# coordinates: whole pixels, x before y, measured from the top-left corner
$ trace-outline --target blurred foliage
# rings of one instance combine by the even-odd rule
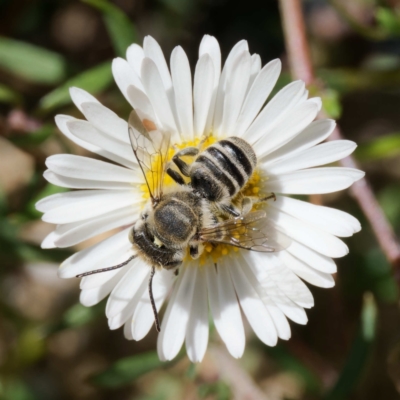
[[[48,93],[40,100],[39,107],[40,111],[48,112],[66,105],[70,104],[72,101],[69,94],[69,88],[74,87],[79,87],[95,95],[107,88],[112,83],[111,63],[107,61],[67,80],[64,84],[60,86]]]
[[[135,27],[131,22],[127,15],[114,5],[104,0],[82,0],[86,3],[100,10],[103,14],[103,18],[114,47],[116,54],[122,57],[126,55],[126,50],[130,44],[139,42],[139,38]]]
[[[0,67],[8,72],[28,81],[46,84],[56,84],[65,78],[65,71],[66,67],[64,58],[58,54],[30,44],[14,40],[0,37]]]
[[[376,334],[377,307],[372,294],[367,292],[364,296],[361,314],[361,322],[357,336],[355,338],[350,350],[345,364],[335,385],[325,398],[327,400],[334,400],[347,399],[349,395],[357,383],[361,373],[363,372],[365,365],[370,354],[370,349]]]
[[[11,153],[0,157],[0,400],[102,399],[117,398],[122,400],[231,399],[235,394],[207,355],[201,365],[190,364],[184,352],[172,363],[160,362],[155,351],[156,336],[154,332],[138,343],[125,340],[121,332],[109,331],[104,313],[106,299],[90,309],[78,304],[78,282],[59,280],[56,275],[57,264],[77,250],[54,249],[43,251],[39,244],[51,230],[42,222],[34,204],[40,199],[66,190],[47,183],[41,178],[47,155],[67,152],[87,155],[58,132],[53,120],[55,113],[80,115],[71,103],[69,88],[73,86],[85,89],[122,117],[129,114],[129,106],[112,81],[111,60],[117,56],[124,57],[128,46],[149,34],[159,41],[168,59],[173,46],[182,45],[193,68],[197,59],[199,42],[205,33],[218,37],[224,58],[239,39],[248,39],[251,51],[261,54],[263,64],[276,57],[283,58],[284,69],[274,93],[290,81],[285,61],[285,53],[277,2],[249,1],[152,0],[131,2],[124,0],[50,0],[22,1],[0,0],[0,139],[9,145]],[[390,400],[399,398],[399,335],[398,284],[365,219],[356,205],[344,192],[322,198],[325,204],[351,213],[360,219],[364,230],[346,241],[351,249],[348,256],[338,261],[337,287],[328,291],[311,287],[317,305],[308,312],[309,324],[303,327],[292,324],[293,338],[270,349],[249,336],[242,367],[270,399]],[[345,136],[359,144],[355,156],[367,172],[380,204],[396,232],[400,235],[400,50],[400,8],[390,0],[306,0],[303,5],[319,84],[309,88],[311,96],[321,96],[325,113],[338,120]],[[210,341],[219,343],[216,332],[211,328]]]

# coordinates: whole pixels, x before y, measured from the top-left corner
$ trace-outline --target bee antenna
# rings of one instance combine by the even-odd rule
[[[160,332],[160,324],[157,310],[153,295],[152,287],[152,283],[155,272],[155,268],[153,265],[151,270],[148,287],[149,289],[149,293],[151,304],[153,311],[155,321],[155,325],[157,332]]]
[[[126,265],[137,256],[135,255],[134,255],[130,257],[125,261],[121,263],[114,266],[109,267],[101,269],[94,270],[77,275],[76,277],[79,278],[87,276],[94,274],[105,272],[117,269],[122,267]]]

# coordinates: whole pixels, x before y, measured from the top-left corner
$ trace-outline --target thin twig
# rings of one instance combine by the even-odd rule
[[[238,361],[231,357],[222,346],[214,345],[209,347],[209,352],[217,368],[221,375],[221,378],[228,382],[233,394],[233,399],[238,400],[269,400],[265,393],[263,393],[250,376],[242,369],[238,363]]]
[[[283,24],[286,46],[289,56],[289,61],[292,74],[294,78],[303,80],[308,84],[315,83],[315,76],[313,71],[305,29],[303,15],[301,7],[301,1],[297,0],[280,0],[280,6]],[[396,280],[400,283],[400,245],[393,231],[376,199],[371,187],[365,178],[353,184],[350,190],[352,195],[358,203],[369,222],[380,246],[387,259],[393,265]],[[357,163],[351,155],[341,160],[341,165],[346,167],[357,168]],[[344,139],[339,127],[337,127],[328,140],[333,140]]]

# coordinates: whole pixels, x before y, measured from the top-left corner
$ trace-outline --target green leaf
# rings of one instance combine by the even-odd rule
[[[0,103],[2,103],[21,104],[22,100],[20,95],[16,92],[5,85],[1,84],[0,85]]]
[[[157,368],[169,366],[172,363],[167,363],[160,361],[156,352],[149,352],[145,353],[142,353],[138,355],[121,359],[116,362],[107,370],[93,377],[92,382],[100,386],[112,388],[113,387],[119,387],[130,383],[139,377]]]
[[[23,42],[11,39],[0,37],[0,67],[10,73],[31,82],[53,85],[59,82],[65,78],[66,63],[62,56],[54,52]]]
[[[389,8],[379,7],[376,13],[376,18],[378,25],[382,28],[388,33],[392,35],[400,35],[400,19],[399,15]]]
[[[336,119],[340,118],[342,111],[342,107],[341,107],[339,95],[337,91],[332,89],[326,89],[320,94],[325,112],[327,113],[329,117]]]
[[[0,400],[37,400],[38,398],[34,395],[32,390],[30,388],[26,383],[21,380],[11,379],[13,380],[8,380],[0,386]]]
[[[102,313],[104,308],[103,304],[97,307],[86,307],[78,303],[73,306],[67,310],[64,314],[63,319],[63,325],[70,328],[76,328],[84,325],[94,320]]]
[[[102,12],[104,21],[117,55],[124,57],[126,53],[126,50],[130,44],[138,42],[138,35],[135,27],[126,14],[120,9],[113,4],[105,0],[81,0],[84,2],[94,7]]]
[[[361,161],[377,160],[386,158],[391,157],[400,153],[400,133],[395,133],[383,136],[366,143],[359,145],[355,152],[355,157]]]
[[[61,86],[52,91],[43,97],[40,101],[39,110],[47,112],[60,107],[71,103],[69,92],[69,88],[75,86],[83,89],[95,94],[100,92],[109,86],[112,81],[111,62],[107,61],[68,80]]]
[[[200,398],[208,398],[212,396],[217,400],[227,400],[232,399],[232,394],[230,388],[226,383],[220,381],[218,382],[201,384],[198,388],[198,393]]]
[[[11,138],[11,142],[19,146],[19,147],[23,147],[36,146],[40,144],[50,137],[55,131],[54,124],[44,124],[41,128],[33,132],[30,132],[23,135],[16,135]]]
[[[377,309],[375,301],[372,293],[367,292],[364,296],[361,314],[360,328],[359,329],[349,353],[347,360],[335,385],[325,398],[327,400],[343,400],[348,399],[350,394],[355,388],[360,378],[365,366],[372,347],[371,345],[375,338],[376,331]]]

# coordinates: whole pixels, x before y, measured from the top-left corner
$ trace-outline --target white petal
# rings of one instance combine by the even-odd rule
[[[301,152],[323,141],[331,134],[335,127],[335,121],[326,119],[324,120],[320,120],[314,121],[308,126],[298,135],[286,144],[263,158],[263,167],[270,165],[277,161]]]
[[[102,161],[93,159],[86,157],[68,154],[60,154],[48,157],[46,161],[46,166],[53,172],[57,174],[71,178],[84,179],[99,181],[121,182],[132,183],[138,183],[137,175],[134,171]]]
[[[212,129],[212,127],[214,116],[215,106],[217,95],[218,86],[221,73],[221,53],[218,41],[213,36],[205,35],[202,40],[200,45],[199,52],[199,58],[206,54],[210,56],[214,66],[214,81],[213,92],[210,106],[206,124],[204,131],[209,133]]]
[[[87,179],[70,178],[57,174],[50,170],[46,170],[43,175],[46,180],[51,183],[57,186],[68,188],[77,189],[103,189],[124,190],[128,190],[132,188],[132,184],[125,182],[96,181],[95,180]]]
[[[251,144],[255,143],[259,139],[271,131],[282,119],[285,114],[295,107],[304,92],[304,82],[300,81],[295,81],[281,89],[264,108],[250,126],[243,136],[243,138]]]
[[[321,144],[286,158],[268,166],[269,173],[274,174],[280,174],[327,164],[337,161],[347,156],[353,152],[357,146],[354,142],[345,140],[335,141]]]
[[[133,44],[128,47],[128,48],[126,52],[126,58],[131,67],[132,67],[138,76],[140,77],[141,71],[141,65],[144,58],[145,57],[143,48],[137,44]]]
[[[318,112],[318,108],[313,101],[306,101],[296,106],[286,115],[285,119],[278,124],[261,138],[256,142],[257,156],[261,161],[264,156],[279,148],[290,141],[315,119]]]
[[[348,247],[338,238],[320,229],[306,223],[283,212],[271,207],[268,211],[268,215],[271,220],[273,220],[277,227],[281,228],[285,234],[297,241],[328,257],[342,257],[348,253]]]
[[[58,247],[62,248],[71,246],[102,233],[106,232],[112,229],[128,225],[132,225],[138,218],[139,211],[130,206],[118,210],[109,212],[100,216],[81,221],[57,226],[56,232],[60,237],[54,242]]]
[[[235,124],[236,122],[243,104],[250,76],[251,58],[248,51],[243,51],[235,60],[232,66],[232,70],[227,79],[227,86],[225,96],[221,131],[225,135],[231,136],[235,134]]]
[[[145,57],[142,63],[142,76],[143,84],[146,90],[146,92],[153,106],[154,110],[163,126],[165,130],[170,130],[173,132],[177,132],[177,128],[174,117],[160,73],[154,61],[149,58]]]
[[[161,125],[155,113],[152,105],[147,95],[136,87],[131,84],[127,89],[127,95],[130,102],[142,121],[147,120],[155,124],[158,129]]]
[[[290,215],[336,236],[346,237],[351,236],[356,232],[360,231],[361,226],[357,219],[345,212],[331,208],[312,204],[284,196],[277,196],[276,202],[271,203],[272,208],[280,209]]]
[[[67,126],[73,135],[92,144],[97,145],[111,153],[116,155],[124,159],[124,164],[133,169],[138,168],[138,165],[133,153],[131,146],[107,135],[98,130],[92,125],[89,122],[81,120],[67,122]]]
[[[128,340],[133,340],[132,332],[131,327],[131,317],[129,317],[126,322],[124,326],[123,333],[124,333],[124,337]]]
[[[96,129],[101,131],[111,137],[129,145],[130,146],[128,131],[128,125],[126,121],[120,118],[113,112],[109,109],[100,104],[86,102],[82,104],[82,111],[86,118]]]
[[[270,176],[266,186],[268,191],[286,194],[320,194],[329,193],[345,189],[352,185],[355,181],[360,179],[364,176],[364,172],[350,168],[332,167],[317,168],[306,170],[302,170],[277,176]]]
[[[98,190],[92,191],[81,191],[57,194],[46,198],[48,205],[49,201],[53,201],[53,207],[42,216],[42,220],[50,223],[59,224],[75,222],[90,218],[137,203],[141,203],[144,201],[133,191],[120,191]]]
[[[144,91],[143,85],[139,76],[129,64],[127,61],[121,58],[115,58],[112,63],[112,72],[115,80],[121,92],[129,103],[130,100],[127,94],[127,90],[130,85],[136,86],[139,90]],[[134,105],[131,103],[132,107]]]
[[[129,300],[121,311],[113,316],[109,317],[108,321],[109,329],[113,330],[117,329],[124,325],[128,318],[132,317],[132,314],[136,308],[144,292],[147,292],[147,281],[148,280],[144,279],[141,284],[133,294],[131,300]],[[120,282],[126,277],[124,276]],[[114,289],[113,293],[117,289]]]
[[[54,231],[53,231],[47,235],[43,240],[41,244],[41,248],[43,249],[47,249],[56,248],[55,241],[58,237],[57,233]]]
[[[68,123],[72,121],[80,121],[77,119],[69,116],[61,115],[56,115],[55,120],[57,126],[64,135],[73,142],[85,149],[109,159],[117,163],[127,166],[133,164],[116,154],[111,153],[108,151],[97,146],[87,142],[86,140],[82,140],[71,133],[68,127]]]
[[[327,288],[333,287],[335,283],[334,279],[330,274],[315,270],[305,263],[294,257],[288,252],[283,252],[279,255],[285,260],[286,265],[297,275],[301,278],[313,285],[320,287]]]
[[[107,318],[111,318],[124,310],[124,309],[132,299],[143,283],[148,277],[150,273],[150,267],[139,258],[133,260],[128,270],[113,290],[107,302],[106,311]]]
[[[337,269],[335,262],[329,257],[327,257],[294,240],[293,240],[290,246],[287,250],[288,252],[305,263],[309,265],[314,269],[322,272],[329,273],[336,273]]]
[[[193,112],[192,89],[192,82],[189,62],[185,52],[179,45],[173,51],[171,55],[171,71],[175,96],[175,101],[181,133],[184,139],[191,140],[193,139]]]
[[[285,292],[289,292],[291,297],[295,297],[300,303],[307,303],[309,307],[313,304],[312,296],[304,284],[301,288],[301,282],[288,272],[285,272],[285,266],[274,254],[256,253],[250,257],[258,263],[262,264],[267,271],[269,277],[259,282],[263,295],[269,297],[283,312],[287,317],[300,324],[305,324],[307,321],[307,317],[303,307],[295,303]],[[284,281],[289,278],[289,282]]]
[[[161,77],[163,83],[163,87],[168,91],[172,86],[171,76],[169,72],[167,64],[161,48],[156,40],[150,36],[146,36],[144,39],[143,48],[145,56],[153,61],[157,68]],[[143,65],[142,67],[142,77],[143,75]]]
[[[322,107],[322,101],[320,97],[313,97],[315,98],[310,98],[309,101],[314,102],[318,108],[318,111],[320,111]],[[308,96],[308,92],[306,97],[307,98]]]
[[[169,302],[167,309],[162,322],[161,329],[158,340],[158,348],[159,352],[165,360],[171,360],[175,358],[181,348],[184,341],[192,303],[194,290],[194,285],[198,268],[194,268],[190,265],[180,269],[180,275],[174,291],[174,294]]]
[[[255,256],[259,263],[263,265],[267,272],[267,277],[260,282],[262,282],[267,280],[274,283],[290,300],[302,307],[309,308],[314,306],[314,300],[310,291],[306,285],[279,259],[278,255],[284,253],[285,251],[273,254],[266,254],[264,258],[261,252]]]
[[[223,261],[218,268],[218,274],[213,266],[206,268],[209,299],[210,306],[217,331],[226,345],[228,350],[233,357],[238,358],[242,356],[245,345],[245,339],[244,330],[239,307],[233,287],[232,282],[227,269],[230,266]]]
[[[240,304],[247,319],[252,328],[260,340],[264,343],[270,346],[275,346],[278,338],[276,329],[273,321],[267,309],[256,292],[247,279],[236,259],[233,259],[229,270]]]
[[[119,273],[117,274],[110,280],[103,285],[92,289],[86,289],[81,291],[80,296],[80,300],[81,304],[87,307],[90,307],[98,303],[102,300],[112,291],[115,286],[120,280],[125,272],[125,270],[119,270]]]
[[[245,100],[236,125],[235,135],[239,136],[243,136],[250,124],[251,124],[265,102],[275,85],[281,70],[281,63],[279,59],[272,61],[266,65],[264,67],[254,78],[254,82],[250,88]]]
[[[204,269],[197,266],[198,270],[194,290],[192,306],[186,333],[186,349],[189,359],[193,362],[201,362],[204,356],[207,347],[209,334],[208,308],[207,293],[206,278]]]
[[[82,103],[87,102],[91,102],[100,104],[98,100],[93,96],[84,90],[76,87],[70,87],[69,91],[72,100],[78,109],[82,112],[83,112],[82,107]]]
[[[214,66],[210,56],[206,54],[201,57],[198,62],[195,70],[193,94],[194,98],[194,131],[197,136],[202,135],[205,131],[206,124],[212,98],[214,85]]]
[[[154,324],[154,319],[152,307],[151,305],[148,291],[144,291],[142,297],[135,310],[130,326],[132,338],[137,341],[144,338]],[[157,271],[153,279],[153,295],[157,310],[159,311],[167,296],[175,280],[174,271],[168,271],[164,269],[160,271]]]
[[[249,82],[247,92],[248,93],[252,86],[254,81],[259,73],[262,65],[261,58],[258,54],[252,54],[251,57],[251,70]]]
[[[248,45],[247,41],[243,40],[235,45],[232,49],[227,58],[223,69],[221,74],[217,91],[215,106],[214,118],[213,127],[214,132],[218,135],[220,132],[222,122],[224,105],[225,99],[225,95],[227,87],[227,78],[231,73],[233,65],[239,55],[244,51],[248,51]]]
[[[285,315],[281,310],[272,300],[268,295],[262,288],[260,282],[261,280],[257,278],[258,274],[253,271],[252,267],[261,263],[254,257],[258,257],[256,252],[243,251],[241,252],[242,258],[243,271],[247,278],[265,305],[273,321],[278,334],[278,337],[284,340],[288,340],[291,336],[290,326]],[[263,268],[259,264],[258,267]]]

